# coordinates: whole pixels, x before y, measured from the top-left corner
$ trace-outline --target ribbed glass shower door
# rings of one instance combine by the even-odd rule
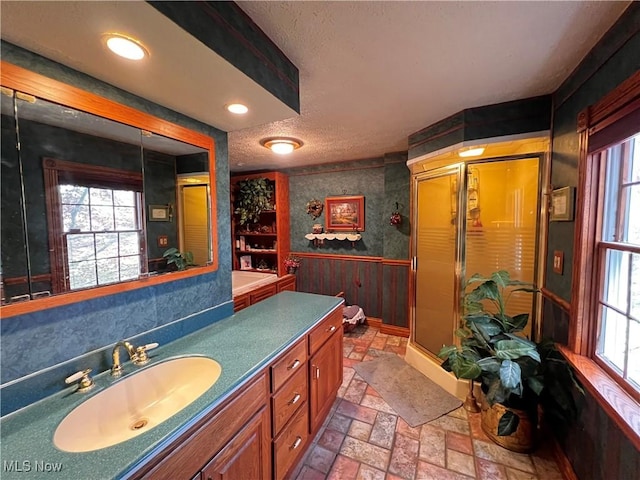
[[[455,342],[454,333],[459,325],[462,291],[466,279],[477,273],[486,277],[499,270],[507,270],[513,279],[535,284],[538,275],[537,255],[539,232],[540,200],[540,157],[536,156],[487,159],[432,170],[414,176],[414,224],[413,228],[414,284],[415,299],[412,320],[412,342],[435,356],[443,346]],[[529,313],[532,319],[524,333],[532,336],[531,326],[535,325],[535,298],[530,293],[516,292],[509,296],[507,314]]]
[[[459,265],[458,224],[457,205],[459,205],[459,188],[462,172],[462,165],[437,170],[416,177],[414,193],[415,216],[414,244],[415,272],[415,308],[413,318],[413,341],[432,354],[436,355],[443,345],[453,343],[453,333],[457,327],[458,317],[457,306]]]

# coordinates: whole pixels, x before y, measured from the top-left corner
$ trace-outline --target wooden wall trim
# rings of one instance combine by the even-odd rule
[[[411,260],[407,259],[390,259],[382,258],[382,263],[383,265],[396,266],[405,266],[410,267],[411,265]]]
[[[28,284],[28,276],[21,276],[19,277],[9,277],[11,278],[6,277],[2,279],[3,285],[13,285]],[[40,275],[35,275],[31,277],[31,281],[35,283],[36,282],[47,282],[51,281],[51,274],[38,274]]]
[[[542,287],[540,291],[543,296],[551,301],[560,307],[564,311],[569,315],[571,311],[571,304],[567,301],[556,294],[552,292],[545,287]]]
[[[365,323],[369,326],[380,329],[380,333],[408,338],[410,332],[409,328],[392,325],[387,324],[383,323],[382,319],[373,317],[367,317]]]
[[[310,258],[323,259],[336,260],[355,261],[366,262],[383,263],[383,257],[349,255],[335,254],[307,253],[308,252],[292,252],[293,255],[304,258]]]
[[[589,128],[596,124],[600,123],[608,117],[612,115],[637,98],[640,91],[640,71],[636,71],[634,74],[624,81],[617,87],[592,106],[588,107],[587,125]]]
[[[627,392],[590,358],[574,353],[570,348],[558,344],[558,348],[576,372],[579,380],[589,392],[593,395],[597,402],[626,436],[636,449],[640,450],[640,405]]]
[[[575,472],[571,463],[560,445],[558,441],[553,434],[549,432],[546,438],[550,439],[552,443],[552,448],[553,454],[560,472],[562,476],[563,480],[579,480]]]

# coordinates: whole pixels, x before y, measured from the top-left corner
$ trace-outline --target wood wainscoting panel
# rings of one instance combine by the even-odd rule
[[[398,332],[408,331],[410,261],[385,259],[378,257],[339,255],[297,252],[294,254],[303,260],[296,276],[298,291],[328,295],[335,295],[342,291],[347,305],[357,305],[362,307],[366,317],[381,318],[385,327],[399,327]],[[392,333],[399,335],[404,333]]]

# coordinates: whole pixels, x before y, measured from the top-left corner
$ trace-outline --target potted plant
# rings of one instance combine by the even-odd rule
[[[267,179],[262,177],[242,180],[238,182],[235,194],[235,208],[234,213],[239,215],[239,224],[243,225],[246,223],[258,223],[260,219],[260,214],[265,210],[273,210],[273,202],[274,186],[272,182]]]
[[[293,255],[289,255],[284,261],[284,264],[287,270],[287,273],[295,274],[301,263],[301,259],[300,258]]]
[[[443,346],[438,356],[444,360],[442,367],[460,379],[479,380],[482,389],[481,424],[486,434],[496,443],[514,451],[527,452],[534,448],[539,406],[551,425],[566,425],[576,418],[577,410],[571,391],[572,386],[583,392],[567,363],[551,341],[533,342],[522,333],[529,320],[528,312],[512,316],[506,313],[508,300],[515,291],[536,292],[532,285],[512,279],[507,271],[497,271],[487,278],[479,274],[473,275],[466,283],[462,326],[455,333],[460,339],[460,345]]]
[[[167,261],[167,265],[174,264],[177,270],[185,270],[189,266],[195,265],[192,252],[189,251],[185,252],[180,252],[176,247],[171,247],[164,252],[163,256]]]

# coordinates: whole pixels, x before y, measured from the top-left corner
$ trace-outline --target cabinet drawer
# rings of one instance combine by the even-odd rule
[[[273,433],[275,437],[300,406],[306,402],[308,397],[307,368],[302,368],[290,378],[272,398]]]
[[[271,367],[271,378],[272,392],[276,392],[293,374],[297,373],[297,371],[306,369],[306,347],[304,339],[303,339],[296,344],[281,358]]]
[[[301,452],[306,448],[308,436],[308,410],[305,404],[285,428],[282,432],[274,441],[275,477],[277,480],[284,478],[290,468],[299,457]]]
[[[342,316],[342,304],[333,311],[318,325],[309,333],[309,354],[311,355],[316,352],[337,329],[342,328],[343,317]]]
[[[277,293],[277,287],[275,283],[264,286],[258,289],[254,292],[250,294],[251,305],[270,297]]]

